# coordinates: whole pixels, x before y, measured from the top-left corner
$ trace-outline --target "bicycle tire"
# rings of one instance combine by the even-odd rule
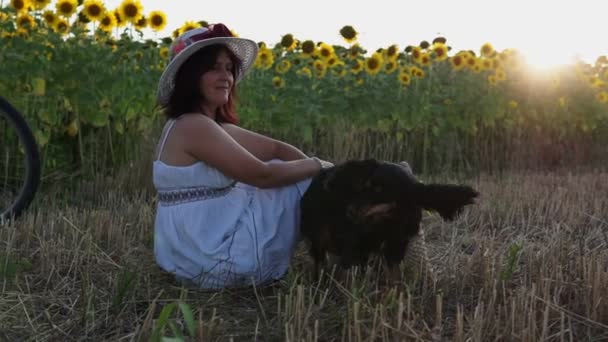
[[[14,107],[4,98],[0,96],[0,115],[6,118],[8,123],[14,128],[17,134],[25,152],[25,178],[17,196],[7,208],[0,208],[0,223],[10,219],[14,219],[21,215],[23,211],[29,207],[32,202],[39,187],[41,178],[41,162],[39,149],[32,131],[24,118],[15,107]]]

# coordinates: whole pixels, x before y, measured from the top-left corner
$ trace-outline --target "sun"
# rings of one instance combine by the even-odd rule
[[[568,65],[573,64],[577,56],[563,51],[556,51],[547,49],[540,47],[527,47],[529,48],[519,50],[525,62],[529,68],[539,71],[546,71],[556,69]]]

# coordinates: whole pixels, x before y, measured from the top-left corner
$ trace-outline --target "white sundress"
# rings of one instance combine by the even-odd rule
[[[154,226],[154,253],[157,264],[166,271],[174,274],[179,281],[202,288],[214,289],[262,284],[282,278],[287,271],[299,240],[300,200],[312,180],[306,179],[288,186],[266,189],[262,189],[235,181],[201,161],[189,166],[171,166],[161,161],[160,157],[167,137],[176,120],[170,119],[162,139],[156,159],[153,163],[153,182],[159,196]]]

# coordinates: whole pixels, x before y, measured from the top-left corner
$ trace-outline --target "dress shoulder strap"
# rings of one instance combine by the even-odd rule
[[[166,122],[165,127],[163,131],[162,138],[161,142],[158,148],[157,158],[155,159],[159,160],[162,153],[168,136],[176,121],[175,119],[169,119],[167,123]]]

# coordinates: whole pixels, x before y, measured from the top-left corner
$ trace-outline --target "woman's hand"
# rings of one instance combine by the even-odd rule
[[[316,157],[313,157],[313,159],[314,159],[320,164],[322,169],[324,169],[329,168],[334,166],[334,164],[328,161],[323,160]]]

